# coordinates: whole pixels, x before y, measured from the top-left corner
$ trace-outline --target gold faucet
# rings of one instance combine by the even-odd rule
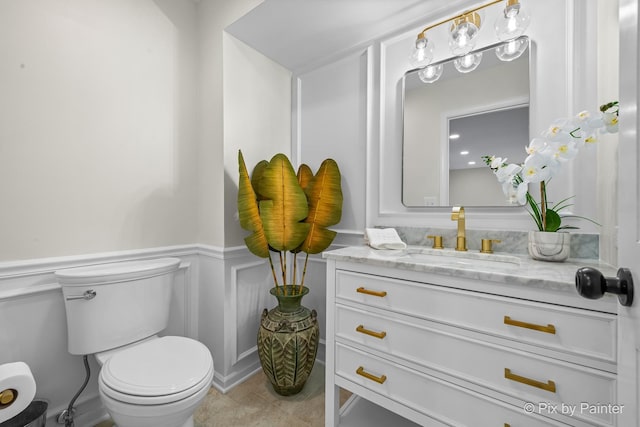
[[[467,251],[466,241],[465,226],[465,213],[464,208],[460,206],[461,207],[453,207],[451,217],[451,221],[457,221],[457,228],[456,251]]]

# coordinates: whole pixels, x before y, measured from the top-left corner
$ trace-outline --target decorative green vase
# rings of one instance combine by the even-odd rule
[[[316,311],[307,309],[301,305],[302,297],[309,292],[309,288],[303,287],[302,292],[295,295],[291,295],[293,287],[297,290],[298,286],[287,285],[287,295],[282,294],[283,287],[273,288],[269,292],[278,299],[278,306],[270,310],[264,309],[257,339],[258,353],[263,370],[269,379],[274,389],[278,394],[286,396],[298,393],[303,387],[311,372],[315,361],[319,340],[319,328]]]

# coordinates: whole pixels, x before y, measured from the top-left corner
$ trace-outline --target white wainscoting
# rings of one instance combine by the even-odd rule
[[[267,261],[256,257],[243,247],[225,249],[222,264],[219,256],[206,247],[200,247],[199,273],[200,277],[199,318],[199,339],[211,348],[216,363],[214,385],[224,393],[260,369],[256,340],[262,312],[277,305],[276,299],[268,293],[273,286],[273,277]],[[324,325],[326,308],[325,299],[325,261],[318,255],[309,257],[308,269],[305,284],[310,287],[310,293],[304,298],[303,303],[306,307],[317,310],[321,331],[321,341],[317,356],[320,361],[324,360]],[[299,260],[301,270],[303,261]]]
[[[85,373],[81,357],[70,355],[67,350],[66,315],[60,287],[55,281],[54,272],[61,269],[114,262],[171,256],[180,258],[182,262],[176,275],[169,325],[162,335],[176,335],[192,337],[206,344],[213,355],[215,372],[213,385],[222,392],[226,392],[260,369],[256,341],[262,310],[276,307],[277,301],[268,293],[273,284],[272,274],[267,262],[252,255],[245,247],[223,248],[201,245],[186,245],[139,250],[0,263],[0,315],[3,323],[0,329],[0,364],[24,360],[30,367],[37,382],[37,397],[49,401],[48,424],[56,425],[55,418],[68,404],[83,382]],[[302,304],[316,310],[321,329],[321,340],[317,358],[321,363],[324,359],[324,326],[326,318],[325,262],[319,254],[309,258],[305,283],[310,289]],[[77,410],[76,425],[89,425],[107,417],[98,397],[97,376],[99,369],[94,360],[90,357],[91,380],[76,403]]]
[[[56,270],[104,263],[170,256],[182,259],[179,271],[175,277],[175,285],[168,328],[163,333],[197,337],[197,319],[193,302],[197,295],[197,247],[192,245],[90,255],[74,256],[0,263],[0,314],[3,320],[0,330],[0,364],[18,361],[26,362],[32,371],[37,385],[36,397],[47,400],[49,404],[47,424],[56,425],[55,416],[66,407],[83,382],[85,373],[81,357],[69,355],[67,349],[66,315],[61,290],[53,275]],[[75,425],[87,425],[105,415],[98,398],[97,380],[98,366],[90,357],[91,380],[77,402],[78,412]]]

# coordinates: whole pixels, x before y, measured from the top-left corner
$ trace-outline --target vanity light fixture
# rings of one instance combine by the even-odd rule
[[[442,64],[429,68],[434,56],[435,43],[426,36],[428,31],[445,23],[451,22],[449,29],[449,47],[452,53],[459,57],[453,62],[459,72],[466,73],[474,70],[479,64],[482,58],[481,53],[469,53],[474,49],[477,35],[480,31],[483,19],[482,14],[484,8],[498,3],[502,1],[506,1],[506,6],[496,21],[494,26],[498,39],[506,43],[495,50],[497,57],[504,61],[510,61],[517,58],[525,51],[527,46],[526,41],[517,38],[524,33],[530,21],[530,15],[522,8],[519,0],[492,0],[487,3],[453,17],[441,21],[425,28],[417,35],[414,48],[411,55],[411,64],[416,68],[423,68],[419,74],[420,79],[426,83],[432,83],[440,78],[442,71]]]
[[[482,18],[478,12],[471,12],[454,19],[449,31],[449,46],[452,53],[458,56],[465,55],[474,49],[476,40],[475,39],[480,29]]]
[[[497,57],[501,60],[506,62],[514,60],[518,58],[526,51],[528,44],[526,37],[522,37],[507,41],[496,47],[495,51]]]
[[[432,83],[438,80],[441,76],[443,72],[443,68],[444,68],[442,63],[435,65],[429,65],[423,68],[418,71],[418,76],[422,82],[427,83]]]
[[[418,35],[415,43],[415,47],[412,53],[410,60],[413,66],[418,67],[425,66],[431,63],[433,56],[434,48],[434,44],[431,40],[427,39],[424,33]]]
[[[521,6],[518,0],[507,0],[507,4],[502,14],[498,18],[495,23],[495,28],[496,34],[499,40],[504,41],[512,40],[522,35],[528,26],[530,21],[530,15]]]
[[[477,52],[475,53],[470,53],[461,57],[457,57],[454,61],[454,67],[461,73],[467,73],[472,71],[476,69],[479,65],[482,59],[482,52]]]

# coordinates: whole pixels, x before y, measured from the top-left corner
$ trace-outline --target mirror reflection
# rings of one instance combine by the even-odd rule
[[[498,155],[516,163],[523,162],[526,155],[524,148],[529,142],[529,50],[517,58],[509,61],[499,60],[495,52],[496,45],[473,53],[482,55],[479,65],[472,72],[460,72],[453,59],[437,64],[429,71],[413,70],[405,74],[403,81],[404,91],[403,175],[402,201],[405,206],[412,207],[461,205],[468,206],[512,206],[514,201],[503,194],[502,189],[492,172],[480,158],[485,155]],[[433,70],[439,74],[442,65],[442,74],[435,80]]]

